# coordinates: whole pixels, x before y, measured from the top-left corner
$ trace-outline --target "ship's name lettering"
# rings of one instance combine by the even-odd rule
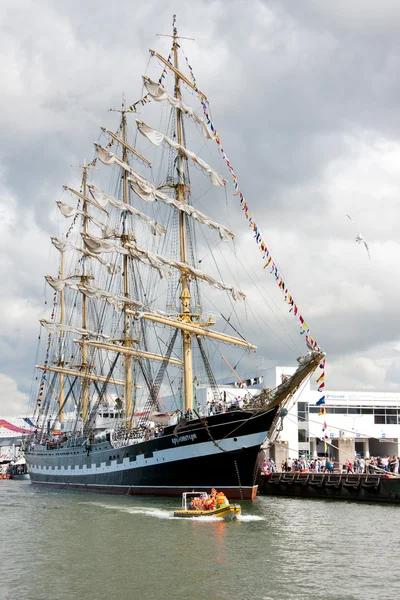
[[[175,445],[179,444],[183,442],[193,441],[197,438],[197,434],[193,433],[194,434],[188,434],[184,436],[178,438],[174,438],[172,439],[172,443]]]

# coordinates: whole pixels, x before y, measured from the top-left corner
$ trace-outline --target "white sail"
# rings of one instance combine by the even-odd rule
[[[128,255],[129,251],[125,248],[117,244],[115,244],[105,239],[94,236],[90,234],[82,235],[83,241],[87,249],[93,254],[99,254],[103,252],[107,253],[110,252],[116,252],[122,254]]]
[[[141,134],[147,138],[152,144],[159,146],[162,142],[166,142],[168,145],[182,153],[187,158],[191,159],[194,163],[198,164],[203,170],[209,174],[212,184],[216,186],[225,186],[228,181],[213,169],[208,164],[186,148],[141,121],[136,120],[137,126]]]
[[[152,252],[129,245],[130,252],[132,256],[142,262],[150,265],[160,271],[166,266],[170,266],[182,271],[186,272],[207,282],[211,286],[221,290],[225,290],[230,292],[234,300],[239,301],[245,299],[245,294],[232,286],[219,281],[198,269],[193,267],[188,264],[173,260]]]
[[[71,249],[75,249],[75,245],[74,247],[70,242],[65,240],[61,240],[53,236],[52,238],[51,236],[51,241],[56,248],[61,252],[66,252]]]
[[[129,246],[130,255],[134,258],[145,264],[154,268],[158,271],[161,278],[167,278],[171,276],[171,271],[168,267],[168,262],[160,260],[160,255],[147,251],[142,251],[131,246]]]
[[[102,334],[98,332],[93,332],[86,329],[71,326],[59,323],[53,322],[49,322],[43,319],[39,321],[43,327],[51,334],[59,333],[61,331],[67,332],[76,333],[83,336],[89,336],[95,338],[99,337],[106,339],[110,339],[109,336]]]
[[[185,213],[196,220],[200,223],[218,231],[220,236],[223,241],[229,241],[234,238],[235,234],[226,227],[218,223],[206,215],[189,204],[184,203],[174,198],[169,197],[168,195],[154,187],[148,182],[144,183],[141,181],[128,177],[128,180],[134,192],[142,199],[148,202],[159,200]]]
[[[166,230],[164,226],[154,221],[148,216],[126,203],[122,202],[93,185],[88,185],[89,190],[94,199],[102,206],[106,206],[108,203],[117,208],[123,212],[128,212],[134,216],[137,217],[150,226],[153,235],[164,235]]]
[[[114,133],[108,129],[104,127],[101,127],[102,131],[103,131],[112,137],[112,138],[123,146],[132,153],[138,158],[147,164],[147,166],[151,167],[151,163],[143,156],[133,148]]]
[[[71,282],[71,277],[65,278],[55,278],[48,275],[45,278],[48,284],[54,289],[58,292],[61,292],[65,287],[67,285],[74,288],[74,289],[78,289],[77,284],[72,281]]]
[[[102,231],[107,232],[109,231],[109,227],[103,223],[102,223],[86,212],[73,207],[61,201],[57,201],[56,203],[60,211],[65,218],[72,218],[79,214],[83,216],[88,219],[101,229]]]
[[[90,258],[92,258],[98,261],[106,267],[110,275],[113,275],[117,273],[119,268],[118,265],[116,265],[107,261],[100,256],[92,253],[65,240],[61,240],[55,237],[51,237],[51,240],[54,246],[61,252],[65,252],[69,250],[75,250],[81,253]]]
[[[106,148],[96,143],[93,145],[95,145],[97,156],[102,163],[109,166],[115,164],[119,165],[122,168],[134,176],[143,179],[133,168],[122,160],[116,155],[106,149]]]
[[[78,288],[81,292],[91,299],[104,300],[118,311],[122,310],[125,304],[129,304],[139,308],[143,308],[142,303],[135,302],[129,298],[111,293],[101,289],[87,285],[79,285]]]
[[[104,300],[116,310],[121,311],[124,305],[130,305],[137,310],[144,311],[153,314],[165,317],[172,318],[174,315],[161,310],[151,308],[143,303],[136,300],[109,292],[86,284],[87,285],[77,285],[76,287],[89,298],[99,300]]]
[[[180,99],[176,98],[168,93],[166,89],[159,83],[153,81],[146,76],[142,76],[146,88],[149,95],[156,101],[166,101],[174,108],[178,108],[187,116],[191,118],[200,125],[203,135],[208,139],[212,139],[215,137],[208,127],[206,122],[194,112],[192,108],[187,105]]]

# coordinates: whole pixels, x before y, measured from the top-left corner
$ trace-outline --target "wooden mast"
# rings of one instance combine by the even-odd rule
[[[88,406],[89,386],[89,382],[87,378],[83,378],[82,381],[82,400],[81,404],[82,410],[82,418],[83,422],[86,422],[88,417]],[[87,298],[85,294],[82,294],[82,316],[81,323],[83,329],[87,329]],[[87,353],[87,348],[84,337],[82,337],[82,371],[87,374],[88,370]],[[87,232],[87,201],[83,199],[83,236],[86,236]],[[82,189],[84,198],[86,198],[87,194],[87,169],[86,164],[83,168],[83,182]],[[81,277],[82,286],[87,283],[86,266],[86,260],[83,260],[84,270],[83,274]]]
[[[58,398],[59,408],[59,419],[61,423],[64,421],[65,412],[64,408],[65,398],[65,382],[64,373],[61,372],[59,378],[59,394]],[[65,290],[64,286],[60,293],[60,323],[63,324],[65,323]],[[60,347],[59,366],[64,368],[64,333],[61,329],[60,336]],[[65,253],[61,251],[61,256],[60,277],[62,281],[65,276]]]
[[[184,399],[185,410],[193,408],[193,371],[192,340],[191,333],[186,330],[182,330],[183,355]],[[184,323],[191,323],[190,295],[188,279],[188,275],[182,271],[181,278],[181,318]],[[182,153],[178,153],[177,164],[178,182],[176,186],[177,199],[183,203],[187,203],[186,196],[186,189],[184,181],[184,166]],[[173,49],[175,73],[175,98],[181,99],[178,54],[177,30],[174,25],[173,34]],[[185,222],[185,213],[180,210],[179,215],[180,249],[180,261],[186,264],[187,260]],[[182,114],[180,109],[176,107],[177,142],[183,146]]]
[[[125,412],[126,426],[131,427],[132,405],[132,357],[127,353],[124,358],[125,385],[124,389],[125,405]],[[128,161],[127,141],[126,128],[126,112],[123,104],[121,113],[122,115],[122,159],[126,164]],[[131,347],[130,317],[125,303],[124,310],[124,347]],[[127,255],[123,255],[124,296],[129,298],[129,260]],[[123,173],[123,202],[129,205],[128,173],[124,168]],[[124,222],[124,228],[122,236],[122,244],[125,248],[129,241],[129,236],[126,230],[126,219]]]

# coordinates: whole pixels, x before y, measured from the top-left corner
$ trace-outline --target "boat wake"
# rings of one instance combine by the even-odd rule
[[[140,515],[152,517],[165,520],[178,520],[182,521],[182,518],[178,517],[174,517],[173,511],[170,511],[159,508],[151,508],[143,506],[136,506],[134,507],[130,506],[112,505],[99,502],[81,502],[80,504],[95,506],[106,509],[136,515]],[[199,517],[185,518],[186,521],[209,522],[221,522],[219,521],[224,520],[217,516],[208,516],[204,515]],[[239,515],[235,518],[239,521],[244,522],[262,521],[266,518],[254,515]]]
[[[84,502],[80,504],[95,506],[106,509],[131,514],[135,514],[149,516],[167,520],[176,519],[173,515],[173,511],[169,511],[157,508],[141,507],[136,507],[116,505],[110,505],[105,503],[95,502]]]
[[[244,522],[248,522],[261,521],[267,520],[265,518],[260,516],[254,515],[240,515],[236,518],[240,521]]]

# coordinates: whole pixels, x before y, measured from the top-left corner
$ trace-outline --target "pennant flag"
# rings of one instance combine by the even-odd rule
[[[318,392],[322,392],[323,391],[325,386],[324,382],[322,382],[319,387],[318,390]]]
[[[324,371],[316,381],[317,382],[323,381],[324,379],[324,375],[325,377]]]
[[[325,396],[322,396],[316,403],[317,406],[324,404],[325,404]]]
[[[325,407],[322,407],[319,412],[318,415],[319,416],[324,415],[326,414],[326,410]]]
[[[325,420],[323,426],[322,430],[325,431],[327,429],[327,425]]]
[[[234,185],[235,191],[234,195],[239,195],[240,200],[242,207],[245,212],[245,216],[255,233],[255,238],[264,259],[267,246],[261,236],[260,230],[250,212],[242,192],[241,192],[237,178],[232,165],[226,154],[217,130],[210,116],[208,107],[205,99],[198,87],[196,81],[192,68],[185,54],[184,57],[188,66],[195,90],[198,95],[200,102],[202,106],[204,115],[211,130],[214,134],[214,138],[219,148],[223,158],[231,174]],[[279,287],[285,295],[289,292],[280,274],[277,266],[273,262],[270,274],[273,274]],[[303,317],[299,314],[300,323],[304,330],[308,329]],[[295,304],[293,313],[294,312],[295,317],[298,313],[298,308]],[[313,338],[313,348],[319,349],[318,345]],[[270,259],[264,267],[264,269],[270,264]],[[301,335],[305,331],[300,331]],[[308,330],[307,335],[310,334]],[[289,312],[293,311],[290,309]],[[294,304],[293,300],[292,305]]]

